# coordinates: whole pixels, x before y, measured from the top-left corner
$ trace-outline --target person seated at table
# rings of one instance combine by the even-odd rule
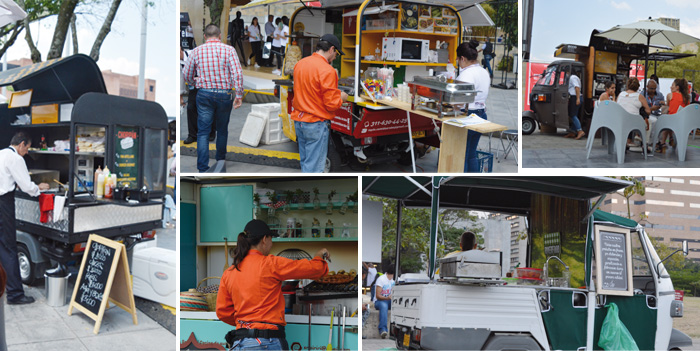
[[[686,107],[690,102],[690,97],[687,79],[679,78],[680,79],[675,79],[671,86],[671,92],[667,96],[667,103],[669,107],[668,112],[669,115],[676,114],[680,107]],[[664,152],[666,147],[666,141],[671,134],[667,131],[663,131],[661,134],[660,140],[657,146],[658,152]],[[669,143],[674,148],[676,144],[675,141],[672,137]]]
[[[647,139],[648,141],[650,132],[653,128],[653,123],[657,122],[655,117],[652,121],[649,117],[651,110],[646,100],[638,91],[640,85],[638,79],[634,77],[628,79],[626,91],[620,93],[617,98],[617,103],[626,111],[631,114],[640,116],[645,119],[646,127]],[[628,147],[633,146],[637,146],[628,138]],[[646,114],[646,116],[641,114],[643,110]]]
[[[660,116],[662,113],[662,107],[666,105],[663,94],[658,90],[658,84],[655,80],[651,79],[647,83],[646,88],[642,90],[642,94],[646,99],[649,106],[651,110],[651,114],[655,116]]]
[[[605,89],[604,93],[600,94],[599,101],[615,101],[615,90],[616,86],[614,81],[606,81],[605,86],[604,84]]]

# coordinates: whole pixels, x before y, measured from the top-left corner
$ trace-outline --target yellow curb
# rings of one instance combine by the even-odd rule
[[[288,152],[272,150],[260,149],[243,147],[231,146],[227,146],[227,152],[259,156],[264,156],[274,158],[278,158],[294,160],[300,161],[299,153]],[[196,149],[196,142],[186,145],[185,145],[181,139],[180,144],[180,148],[187,148]],[[216,146],[214,143],[210,143],[209,150],[216,150]]]

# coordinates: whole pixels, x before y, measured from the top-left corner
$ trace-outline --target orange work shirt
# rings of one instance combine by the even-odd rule
[[[341,92],[338,88],[338,76],[335,70],[322,55],[315,53],[297,62],[294,68],[294,87],[293,110],[290,118],[296,121],[313,123],[333,119],[335,111],[339,109],[342,104]]]
[[[218,292],[216,314],[220,320],[237,328],[258,329],[277,329],[276,325],[286,325],[284,315],[285,303],[281,288],[282,281],[290,279],[318,279],[328,273],[328,265],[323,259],[316,257],[311,260],[292,260],[287,258],[270,255],[266,256],[257,250],[251,249],[248,254],[239,265],[240,271],[232,266],[224,272],[220,282],[220,287]]]
[[[683,102],[683,97],[681,93],[677,92],[673,92],[671,100],[669,102],[669,109],[668,114],[676,114],[680,106],[685,107],[688,105]]]

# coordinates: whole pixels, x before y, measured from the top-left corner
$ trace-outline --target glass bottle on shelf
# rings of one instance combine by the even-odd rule
[[[284,205],[282,207],[282,211],[285,215],[286,214],[290,211],[289,210],[290,205],[289,201],[285,201]]]
[[[313,218],[312,229],[312,238],[319,238],[320,236],[320,222],[317,218]]]
[[[273,203],[270,203],[268,209],[268,217],[273,217],[275,216],[275,212],[276,210]]]
[[[286,226],[286,231],[283,237],[290,237],[290,238],[295,236],[295,229],[296,219],[292,217],[291,217],[287,219]]]
[[[347,212],[349,204],[348,206],[348,204],[350,196],[348,196],[345,201],[341,204],[341,206],[339,210],[339,212],[341,215],[345,215]]]
[[[270,227],[271,232],[279,234],[280,227],[280,223],[279,219],[275,216],[271,216],[273,217],[268,217],[267,222],[269,229]]]
[[[324,212],[328,215],[332,215],[333,213],[333,197],[336,193],[335,189],[334,191],[333,189],[328,195],[328,202],[326,206],[326,212]]]
[[[347,223],[343,223],[343,228],[341,237],[345,238],[349,238],[350,237],[350,233],[349,224]]]
[[[320,208],[320,201],[318,195],[319,195],[319,191],[318,188],[313,188],[314,196],[312,203],[313,203],[314,210],[319,210]]]
[[[295,224],[295,237],[297,238],[301,238],[304,236],[302,224],[302,220],[298,218]]]
[[[329,219],[328,218],[325,229],[325,237],[330,238],[334,237],[333,236],[333,222]]]

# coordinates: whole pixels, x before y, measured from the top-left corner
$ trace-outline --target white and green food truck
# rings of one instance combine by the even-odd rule
[[[620,180],[598,177],[363,177],[363,194],[396,199],[399,208],[416,207],[431,208],[430,247],[427,274],[397,274],[397,285],[393,288],[390,329],[399,349],[476,350],[600,350],[599,341],[604,332],[603,323],[612,303],[618,306],[620,320],[627,328],[640,350],[678,350],[692,346],[692,339],[673,327],[673,319],[683,315],[683,302],[676,295],[670,276],[643,226],[632,220],[598,210],[606,196],[632,184]],[[446,258],[436,258],[438,232],[438,209],[464,209],[522,216],[526,218],[527,248],[522,268],[512,269],[510,252],[512,231],[509,224],[485,231],[486,249],[466,251]],[[499,245],[489,247],[489,237],[500,237]],[[401,241],[400,224],[401,210],[397,209],[399,225],[397,243]],[[682,250],[687,255],[687,242],[683,242]],[[396,257],[397,268],[402,257]]]

